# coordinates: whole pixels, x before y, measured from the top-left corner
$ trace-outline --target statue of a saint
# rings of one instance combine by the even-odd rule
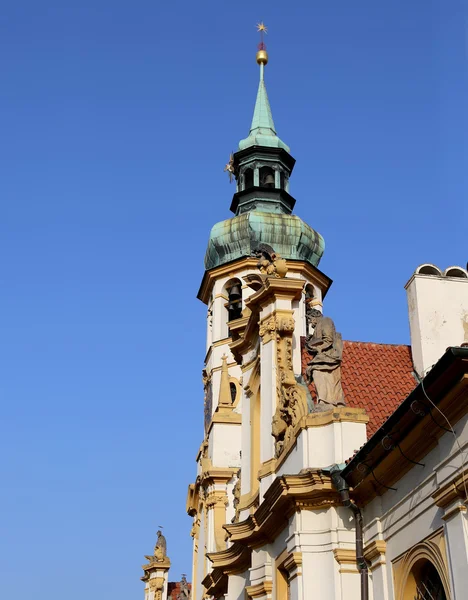
[[[187,581],[186,576],[187,575],[183,574],[182,575],[180,583],[180,592],[177,596],[177,600],[187,600],[189,599],[191,595],[188,582]]]
[[[154,550],[154,556],[157,562],[163,562],[167,557],[167,549],[166,538],[159,529],[157,533],[157,537],[158,536]]]
[[[308,324],[314,329],[313,334],[306,337],[306,349],[313,357],[306,369],[306,377],[309,383],[313,381],[317,392],[317,409],[326,410],[335,406],[345,406],[345,401],[341,381],[341,368],[343,344],[341,334],[337,332],[332,319],[328,317],[324,317],[321,312],[308,306],[306,314]]]

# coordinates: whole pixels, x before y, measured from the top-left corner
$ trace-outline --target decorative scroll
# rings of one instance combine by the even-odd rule
[[[306,388],[296,381],[293,368],[292,353],[292,335],[294,331],[294,318],[290,312],[283,314],[275,313],[274,318],[276,342],[277,382],[277,407],[272,420],[272,434],[275,439],[275,457],[279,456],[292,438],[294,428],[302,417],[308,413]],[[271,318],[268,322],[267,331],[272,331]]]

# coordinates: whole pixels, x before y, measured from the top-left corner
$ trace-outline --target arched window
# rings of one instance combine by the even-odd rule
[[[411,586],[411,593],[414,586],[414,600],[447,600],[443,584],[440,576],[434,565],[428,559],[421,559],[415,563],[411,570],[411,577],[408,578],[408,585]]]
[[[242,316],[242,288],[241,283],[238,279],[234,279],[229,281],[226,287],[228,297],[228,301],[226,305],[228,313],[228,317],[227,321],[229,322],[239,318]]]
[[[264,166],[260,168],[259,174],[260,186],[268,188],[275,188],[275,173],[271,167]]]
[[[244,189],[248,189],[253,187],[254,183],[254,178],[253,169],[250,168],[245,170],[244,175]]]

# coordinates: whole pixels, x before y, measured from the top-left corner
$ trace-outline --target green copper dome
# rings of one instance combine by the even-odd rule
[[[266,244],[285,259],[304,261],[317,268],[324,251],[324,241],[321,235],[315,231],[297,216],[291,214],[296,201],[289,193],[289,179],[295,163],[287,145],[277,136],[265,86],[263,70],[267,60],[266,53],[264,52],[257,61],[260,65],[260,80],[252,122],[248,137],[239,143],[239,150],[232,157],[229,167],[236,180],[236,190],[231,205],[231,210],[236,216],[218,223],[212,228],[205,258],[205,269],[209,270],[242,258],[252,256],[261,244]]]
[[[205,269],[208,270],[243,257],[251,256],[254,250],[262,243],[270,245],[276,253],[287,259],[305,261],[317,267],[324,252],[325,241],[320,234],[315,231],[297,216],[291,214],[263,212],[253,210],[218,223],[212,228],[205,258]]]

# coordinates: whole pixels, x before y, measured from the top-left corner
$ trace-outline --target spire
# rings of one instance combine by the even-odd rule
[[[261,38],[256,57],[257,62],[260,68],[260,78],[253,117],[248,137],[239,143],[239,151],[255,145],[282,148],[289,152],[289,147],[277,136],[271,110],[264,79],[264,68],[268,62],[268,54],[266,50],[266,46],[263,40],[263,35],[267,32],[267,28],[263,23],[259,23],[256,29],[260,32]]]
[[[223,407],[227,406],[230,407],[232,403],[229,377],[227,361],[227,356],[223,353],[222,359],[221,378],[220,385],[220,389],[218,403],[218,407]]]

